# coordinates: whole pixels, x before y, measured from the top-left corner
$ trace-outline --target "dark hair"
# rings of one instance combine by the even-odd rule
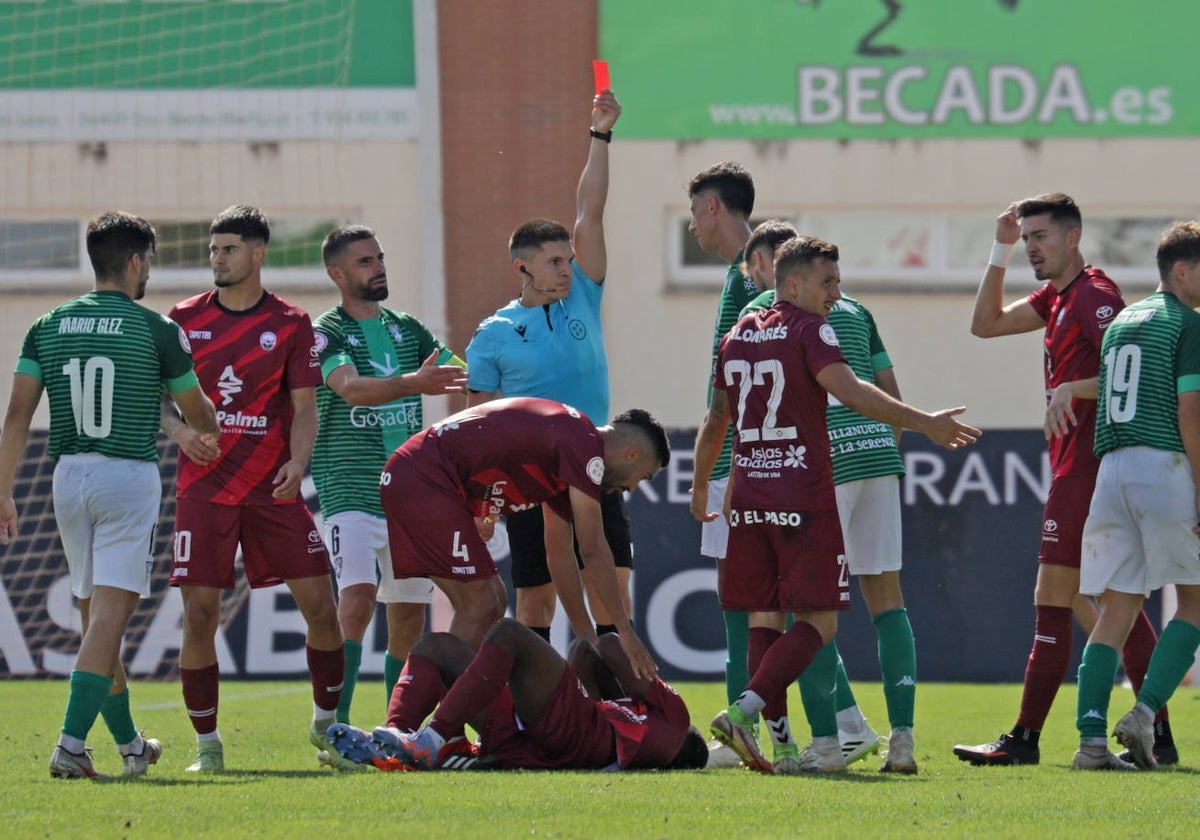
[[[562,225],[554,221],[543,219],[536,219],[524,223],[515,230],[511,236],[509,244],[510,256],[514,259],[521,257],[531,250],[539,249],[549,242],[570,242],[571,238],[569,231]]]
[[[156,235],[154,228],[143,218],[123,211],[109,210],[89,220],[86,231],[86,249],[97,279],[117,279],[122,276],[126,266],[134,254],[143,254],[155,247]]]
[[[679,751],[667,766],[667,769],[703,769],[707,766],[708,756],[707,742],[699,730],[693,725],[689,725]]]
[[[798,232],[792,224],[782,220],[772,219],[760,223],[752,232],[743,249],[744,258],[748,261],[751,253],[760,248],[769,248],[772,259],[776,251],[781,244],[798,236]]]
[[[329,268],[345,251],[351,243],[367,239],[373,238],[377,235],[372,229],[363,225],[349,224],[340,226],[329,233],[322,242],[322,257],[324,265]]]
[[[1166,282],[1175,264],[1182,261],[1192,265],[1200,261],[1200,223],[1193,221],[1175,222],[1160,235],[1156,256],[1156,261],[1161,281]]]
[[[1017,206],[1017,218],[1021,219],[1048,213],[1051,221],[1069,228],[1078,228],[1082,226],[1082,217],[1078,206],[1071,197],[1063,193],[1046,193],[1020,201]]]
[[[777,282],[822,258],[837,262],[839,258],[839,252],[836,245],[810,236],[799,236],[785,242],[778,247],[775,256],[775,269]]]
[[[670,462],[670,446],[665,430],[659,422],[644,409],[628,409],[612,419],[614,424],[627,424],[637,427],[647,437],[654,448],[656,457],[660,467],[666,467]]]
[[[687,187],[689,199],[702,192],[712,190],[728,211],[747,218],[752,214],[755,198],[755,190],[753,180],[748,171],[737,162],[725,161],[708,167],[692,178]]]
[[[216,216],[210,226],[210,234],[236,234],[244,240],[252,240],[261,241],[265,246],[270,241],[270,224],[261,209],[247,205],[234,205],[224,210]]]

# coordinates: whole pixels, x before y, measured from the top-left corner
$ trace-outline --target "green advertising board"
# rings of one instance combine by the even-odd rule
[[[1198,65],[1196,35],[1200,6],[1197,0],[654,0],[600,0],[601,57],[609,61],[613,88],[623,103],[622,134],[627,137],[673,139],[739,138],[756,139],[830,138],[837,139],[955,138],[1154,137],[1200,135],[1200,88],[1194,82]]]
[[[414,137],[416,130],[415,60],[412,0],[39,0],[35,2],[0,2],[0,141],[304,139]]]

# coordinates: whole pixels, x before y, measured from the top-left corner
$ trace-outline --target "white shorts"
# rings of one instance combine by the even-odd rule
[[[729,539],[729,525],[722,512],[726,490],[728,485],[728,477],[724,478],[711,479],[708,485],[707,511],[719,513],[714,521],[701,523],[701,543],[700,552],[702,556],[714,558],[725,558]]]
[[[1200,584],[1200,542],[1191,530],[1197,523],[1195,484],[1185,455],[1146,447],[1128,447],[1108,453],[1102,458],[1082,538],[1080,593],[1098,596],[1106,590],[1145,596],[1167,584]]]
[[[155,537],[162,499],[162,482],[156,462],[114,458],[94,453],[61,456],[55,468],[52,485],[56,520],[67,558],[74,595],[81,599],[91,599],[95,586],[107,586],[149,597]]]
[[[875,575],[890,571],[899,571],[902,566],[902,538],[899,476],[889,475],[848,482],[835,486],[836,497],[849,571],[853,575]]]
[[[339,593],[349,586],[364,584],[377,586],[376,600],[381,603],[432,603],[434,584],[427,578],[395,579],[389,549],[386,519],[359,511],[345,511],[324,519],[325,540],[337,582]]]

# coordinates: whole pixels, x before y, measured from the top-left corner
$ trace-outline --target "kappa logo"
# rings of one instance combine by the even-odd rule
[[[228,405],[232,402],[235,395],[240,394],[243,389],[243,380],[238,377],[235,372],[232,365],[228,365],[222,372],[217,383],[217,388],[218,392],[222,398],[221,405]]]
[[[1102,721],[1106,720],[1105,715],[1096,709],[1090,709],[1081,717],[1085,718],[1092,718],[1097,719]]]
[[[346,340],[349,345],[356,347],[360,346],[363,343],[355,336],[351,335],[346,337]]]
[[[266,331],[260,334],[259,341],[260,347],[265,351],[271,351],[277,346],[278,340],[277,335],[271,331]]]
[[[388,327],[388,331],[398,348],[404,341],[404,336],[398,325],[394,324],[390,324]]]

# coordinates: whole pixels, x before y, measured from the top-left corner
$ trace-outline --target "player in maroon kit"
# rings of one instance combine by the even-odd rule
[[[781,245],[776,254],[776,304],[742,318],[720,343],[710,410],[697,442],[695,472],[707,475],[719,453],[721,441],[731,421],[736,429],[730,486],[724,503],[731,528],[722,608],[750,611],[749,685],[737,700],[713,720],[712,733],[756,770],[784,773],[845,770],[831,705],[828,721],[815,721],[812,750],[776,768],[761,755],[751,727],[760,711],[776,737],[787,732],[786,690],[836,632],[838,611],[849,608],[848,576],[835,494],[826,419],[829,394],[857,412],[890,425],[916,429],[949,449],[972,443],[981,432],[954,419],[964,407],[931,414],[912,407],[857,379],[842,355],[835,331],[824,319],[840,297],[837,246],[804,235]],[[836,659],[819,679],[834,688]],[[794,613],[795,623],[784,633],[786,614]]]
[[[344,673],[344,651],[330,576],[330,563],[320,535],[299,491],[316,438],[315,388],[322,382],[312,326],[307,313],[262,288],[261,269],[270,235],[269,224],[260,209],[238,205],[217,215],[210,228],[210,257],[216,289],[181,302],[170,313],[189,337],[201,386],[216,406],[222,430],[219,451],[164,409],[164,429],[180,446],[174,558],[170,583],[180,588],[184,605],[183,637],[179,662],[185,705],[198,737],[198,759],[188,770],[209,772],[223,770],[223,749],[217,727],[219,669],[215,639],[220,620],[221,590],[235,586],[234,559],[240,542],[246,576],[252,588],[287,584],[307,624],[306,653],[313,686],[314,714],[309,740],[320,750],[329,751],[323,735],[335,715]]]
[[[531,397],[493,401],[467,409],[408,439],[390,458],[381,477],[381,497],[387,522],[395,578],[429,577],[444,591],[455,610],[449,631],[475,648],[505,611],[506,594],[476,523],[542,504],[548,561],[560,599],[576,636],[594,640],[597,636],[584,604],[581,581],[572,546],[572,525],[591,590],[616,620],[617,632],[637,675],[651,678],[658,670],[631,625],[622,603],[612,556],[603,532],[600,502],[601,493],[631,490],[669,462],[670,453],[665,431],[647,412],[636,409],[624,412],[599,430],[580,411],[560,403]]]
[[[386,770],[537,769],[585,769],[702,768],[708,759],[703,736],[691,725],[686,704],[662,679],[636,678],[614,633],[602,635],[595,646],[585,638],[574,641],[566,661],[538,634],[513,619],[506,618],[491,627],[477,653],[458,637],[445,633],[426,634],[413,648],[393,695],[386,724],[370,734],[344,724],[334,724],[328,736],[342,756]],[[477,746],[467,743],[464,727],[468,722],[480,735]],[[428,726],[420,726],[432,712]]]
[[[1044,379],[1048,404],[1045,426],[1053,477],[1044,510],[1035,598],[1034,640],[1028,660],[1019,714],[1014,728],[988,744],[954,746],[956,756],[975,765],[1037,764],[1040,758],[1039,737],[1055,696],[1067,672],[1072,651],[1072,614],[1090,634],[1098,614],[1091,600],[1079,594],[1081,538],[1100,462],[1093,453],[1097,381],[1103,332],[1125,305],[1117,286],[1101,269],[1086,265],[1078,247],[1083,225],[1079,208],[1069,196],[1055,192],[1013,203],[997,218],[996,243],[976,298],[971,330],[977,337],[990,338],[1044,329],[1045,361]],[[1141,686],[1156,639],[1152,624],[1142,611],[1128,637],[1122,653],[1124,668],[1136,691]],[[1020,237],[1038,281],[1049,281],[1030,295],[1003,306],[1003,284],[1008,254]],[[1177,755],[1164,706],[1155,723],[1155,750],[1160,763],[1175,764]]]

